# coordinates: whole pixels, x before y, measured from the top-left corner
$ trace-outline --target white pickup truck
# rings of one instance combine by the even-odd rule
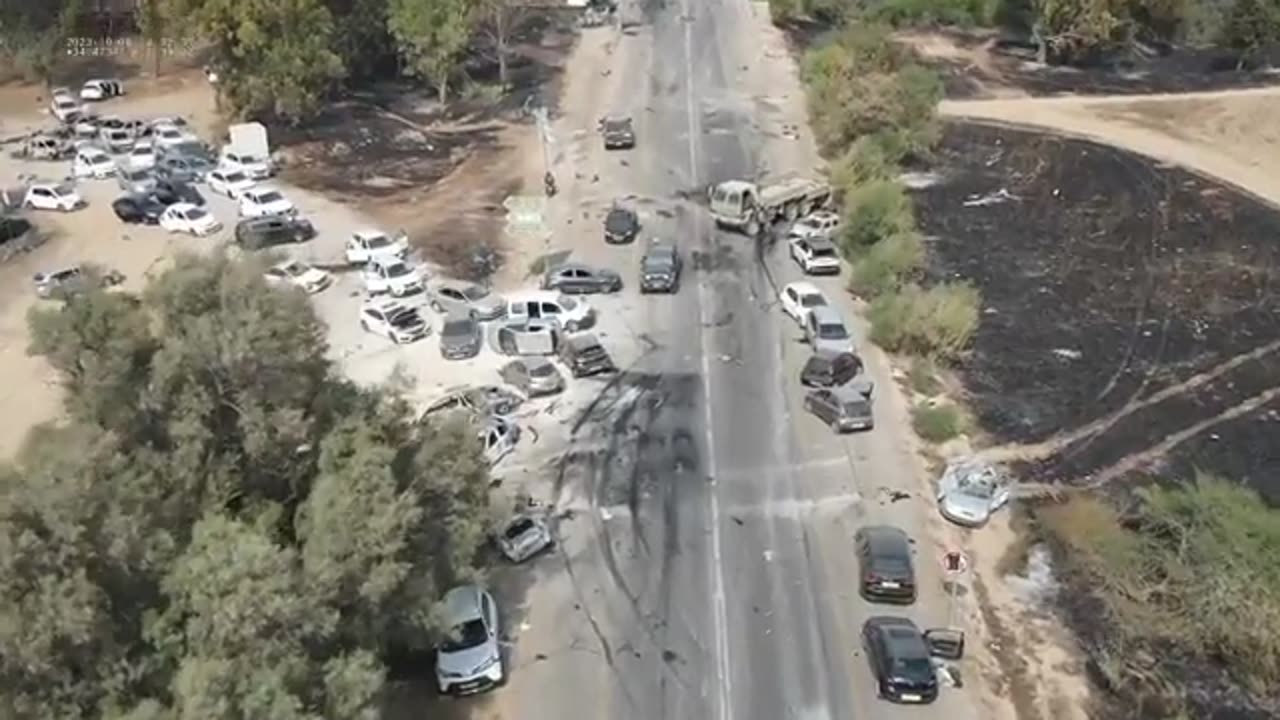
[[[717,226],[740,230],[751,236],[758,235],[779,219],[794,220],[826,205],[831,200],[831,188],[827,183],[803,178],[789,177],[764,185],[742,180],[730,180],[714,186],[709,190],[709,208]]]

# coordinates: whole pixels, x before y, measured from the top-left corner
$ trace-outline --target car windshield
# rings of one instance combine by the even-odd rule
[[[531,377],[538,377],[540,378],[553,376],[556,372],[554,366],[549,363],[537,364],[527,368]]]
[[[995,484],[987,479],[972,479],[960,482],[959,489],[962,494],[972,497],[982,499],[990,499],[994,496],[995,490]]]
[[[612,119],[606,121],[605,125],[606,131],[613,132],[626,131],[630,129],[631,125],[631,121],[628,119]]]
[[[462,294],[465,299],[469,301],[478,301],[484,299],[489,295],[489,291],[482,287],[475,285],[466,287],[462,290]]]
[[[454,627],[446,634],[446,638],[442,644],[442,649],[447,652],[455,652],[476,647],[485,643],[487,639],[487,632],[482,620],[474,619]]]
[[[138,156],[145,155],[149,155],[153,154],[152,148],[148,146],[144,146],[140,147],[135,147],[132,151],[132,155]]]
[[[927,659],[923,658],[901,658],[894,661],[894,675],[905,679],[918,680],[928,679],[933,676],[934,672],[931,662]]]
[[[391,246],[392,244],[391,240],[384,235],[377,235],[366,239],[366,244],[369,249],[378,249]]]
[[[247,180],[246,176],[240,172],[235,172],[225,175],[225,181],[229,183],[241,183]]]
[[[837,254],[833,247],[826,246],[812,247],[812,255],[815,257],[835,257]]]
[[[504,537],[509,540],[514,540],[535,527],[532,520],[528,518],[521,518],[516,520],[509,525],[504,533]]]
[[[282,267],[281,270],[286,274],[292,277],[299,277],[307,273],[308,267],[297,262],[294,262]]]
[[[133,171],[126,171],[126,177],[130,180],[135,181],[144,180],[149,176],[146,170],[135,170]]]
[[[618,232],[628,231],[635,226],[635,219],[633,215],[626,210],[616,209],[610,212],[606,219],[606,228],[611,231]]]
[[[165,128],[160,131],[161,136],[166,139],[174,139],[182,137],[182,132],[175,128]]]
[[[62,196],[68,196],[74,194],[75,190],[70,184],[60,184],[52,188],[55,195]]]
[[[204,210],[197,208],[191,208],[186,211],[186,215],[189,220],[199,220],[209,215]]]
[[[240,162],[243,164],[257,164],[263,162],[258,158],[253,156],[245,155],[240,156]]]
[[[395,263],[385,267],[385,272],[388,277],[395,278],[407,276],[412,274],[412,270],[404,263]]]
[[[474,329],[474,321],[467,319],[450,320],[445,323],[441,331],[442,335],[457,337],[460,336],[468,336],[472,334]]]
[[[404,328],[420,324],[421,320],[416,311],[409,309],[401,309],[391,313],[388,319],[392,325],[398,328]]]
[[[663,253],[664,254],[648,255],[643,258],[643,264],[646,269],[655,270],[665,270],[670,268],[674,265],[674,261],[671,255]]]
[[[801,296],[800,304],[802,307],[809,308],[825,306],[827,304],[824,297],[818,294],[807,294]]]
[[[60,98],[55,101],[57,105],[60,109],[65,109],[75,107],[76,104],[75,101],[65,98]]]
[[[870,413],[870,405],[863,401],[854,400],[843,403],[843,409],[845,414],[852,417],[857,417],[864,416]]]
[[[262,204],[277,202],[284,199],[280,193],[276,191],[268,191],[257,196],[257,201]]]
[[[836,340],[840,340],[847,339],[849,336],[847,331],[843,324],[835,323],[833,324],[821,324],[818,328],[818,335],[821,339]]]

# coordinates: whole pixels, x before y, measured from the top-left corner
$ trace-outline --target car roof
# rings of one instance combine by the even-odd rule
[[[473,322],[477,322],[472,314],[468,312],[453,310],[446,313],[443,319],[445,323],[469,321]]]
[[[835,244],[828,238],[819,236],[817,237],[811,237],[804,240],[809,246],[812,249],[835,249]]]
[[[810,295],[814,294],[826,296],[823,292],[810,282],[804,281],[797,281],[787,285],[784,289],[790,289],[802,295]]]
[[[817,323],[821,324],[844,323],[843,319],[839,312],[830,306],[817,306],[810,309],[811,317],[813,317]]]
[[[849,385],[842,385],[827,389],[834,394],[836,398],[842,402],[846,402],[851,403],[855,402],[866,403],[866,396],[858,389]]]
[[[443,610],[443,617],[446,627],[452,627],[481,618],[481,601],[482,591],[477,585],[468,585],[454,588],[447,592],[442,602]]]
[[[436,283],[436,289],[451,289],[461,291],[476,287],[476,283],[463,280],[459,280],[450,278],[441,278]]]
[[[897,527],[888,525],[872,525],[859,528],[858,533],[865,537],[875,550],[883,548],[889,543],[899,544],[903,547],[909,547],[910,541],[909,537],[905,531]]]
[[[363,305],[363,309],[376,309],[385,312],[401,308],[408,309],[412,309],[408,305],[398,299],[382,297],[384,298],[373,298],[365,301]]]
[[[169,209],[183,210],[200,209],[192,203],[186,202],[180,202],[169,205]]]
[[[353,237],[364,239],[369,239],[382,236],[390,238],[389,234],[381,230],[367,229],[363,229],[357,230],[352,233]]]
[[[570,336],[565,340],[566,343],[579,350],[597,346],[600,346],[600,342],[593,333],[583,333]]]

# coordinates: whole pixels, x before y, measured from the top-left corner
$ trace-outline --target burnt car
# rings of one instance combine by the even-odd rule
[[[293,244],[308,241],[316,236],[316,230],[310,221],[296,216],[268,216],[243,219],[237,223],[234,234],[236,243],[245,249],[253,250],[285,244]]]
[[[617,371],[613,361],[598,339],[592,333],[582,333],[565,337],[560,344],[559,356],[575,378],[587,377]]]
[[[823,350],[812,354],[801,370],[800,380],[803,387],[828,388],[842,386],[849,386],[855,389],[866,398],[870,398],[874,389],[874,381],[867,376],[861,359],[852,353]]]
[[[879,525],[859,528],[854,537],[855,549],[860,571],[860,591],[864,598],[874,601],[885,601],[909,604],[916,600],[916,584],[909,536],[901,529],[890,526]]]
[[[925,704],[935,702],[939,689],[928,642],[925,636],[911,620],[899,617],[879,616],[868,619],[864,624],[862,632],[862,643],[875,680],[878,696],[893,702]]]
[[[113,212],[122,222],[130,224],[137,224],[156,225],[167,206],[150,195],[136,194],[131,194],[120,197],[112,203]]]
[[[523,398],[511,391],[497,385],[480,385],[482,386],[452,388],[442,397],[430,404],[423,414],[423,418],[442,413],[459,410],[475,415],[487,416],[498,415],[508,415],[522,404]]]
[[[678,250],[674,245],[668,244],[654,243],[646,251],[641,260],[640,273],[640,289],[642,293],[660,292],[665,293],[678,293],[682,266],[682,261]]]
[[[608,150],[621,149],[633,149],[636,144],[636,139],[633,120],[629,117],[614,117],[601,120],[601,133],[603,137],[604,148]]]
[[[606,215],[604,223],[604,238],[606,243],[613,244],[629,243],[635,240],[640,230],[640,225],[638,217],[634,211],[615,204]]]
[[[556,394],[564,390],[565,382],[560,372],[552,362],[543,358],[532,357],[518,359],[508,363],[501,368],[500,375],[505,382],[517,388],[528,397],[532,398]]]

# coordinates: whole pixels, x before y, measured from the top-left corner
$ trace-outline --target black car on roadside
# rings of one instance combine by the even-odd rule
[[[939,688],[928,643],[924,635],[912,621],[903,617],[877,616],[869,619],[863,624],[862,639],[864,649],[876,682],[877,694],[882,698],[896,703],[929,704],[937,699]]]
[[[603,136],[605,150],[624,149],[633,149],[636,144],[636,139],[633,122],[630,117],[605,118],[601,123],[601,132]]]
[[[160,216],[168,206],[149,195],[125,195],[112,202],[112,209],[118,219],[125,223],[153,225],[158,224]]]
[[[279,215],[244,219],[237,223],[234,235],[237,244],[246,249],[253,250],[279,245],[301,243],[316,237],[316,230],[310,221],[296,216],[277,216]]]
[[[875,384],[865,373],[865,368],[861,360],[856,354],[845,352],[835,352],[828,350],[821,350],[808,357],[801,371],[800,381],[803,386],[817,388],[831,388],[852,385],[865,396],[870,397]]]
[[[604,223],[604,238],[607,243],[614,244],[622,244],[634,241],[640,231],[640,225],[637,214],[628,208],[614,205],[607,214]]]
[[[909,536],[899,528],[883,525],[860,527],[855,534],[854,541],[860,572],[860,591],[864,598],[873,601],[883,601],[907,604],[914,603],[916,596],[916,584]]]
[[[679,290],[682,261],[677,247],[671,244],[663,244],[655,243],[647,249],[641,260],[640,273],[640,293],[675,293]]]

